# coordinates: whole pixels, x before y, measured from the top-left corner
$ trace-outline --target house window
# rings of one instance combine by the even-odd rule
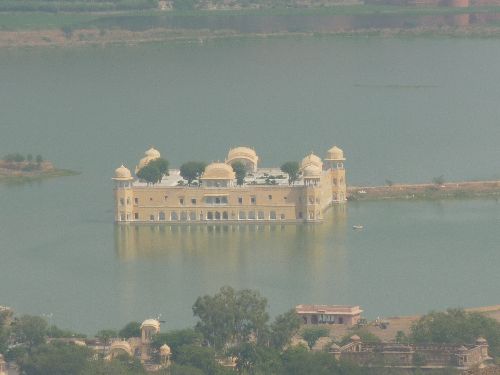
[[[189,214],[189,220],[194,221],[196,220],[196,213],[193,211],[192,210]]]
[[[268,195],[268,199],[271,200],[272,200],[272,195]]]
[[[137,204],[139,203],[139,198],[134,198],[134,203]]]
[[[256,204],[256,198],[257,197],[253,196],[251,198],[251,204]]]
[[[131,203],[130,199],[131,198],[127,197],[127,205],[130,205]]]
[[[213,220],[213,212],[209,211],[208,213],[207,211],[207,220]]]
[[[176,221],[178,220],[178,216],[177,212],[171,212],[171,219],[172,221]]]
[[[258,219],[260,220],[264,220],[264,213],[263,211],[259,211],[258,214]]]
[[[139,214],[138,213],[134,213],[134,219],[137,220],[139,219]]]
[[[184,205],[184,198],[179,198],[179,201],[180,205]]]
[[[215,204],[220,204],[221,202],[221,201],[220,197],[216,197],[215,200]]]
[[[164,197],[164,201],[167,201],[168,197],[168,195],[165,195]]]
[[[301,213],[300,211],[298,215],[299,219],[302,219],[303,217],[302,211]]]
[[[312,204],[314,203],[314,197],[310,196],[309,199],[309,203]]]
[[[255,213],[254,211],[250,211],[248,214],[248,219],[251,220],[255,220]]]
[[[196,198],[192,198],[191,200],[191,204],[193,205],[196,205],[197,201]]]
[[[281,214],[280,217],[281,220],[285,220],[285,214]]]
[[[151,197],[148,199],[151,201],[153,201],[153,198]]]
[[[221,218],[221,213],[218,211],[216,211],[215,214],[215,218],[216,220],[220,220]]]
[[[120,215],[120,219],[121,221],[125,221],[126,215],[125,217],[125,213],[121,213]]]
[[[183,211],[182,211],[180,215],[180,220],[183,221],[187,221],[188,217],[188,216],[187,212]]]
[[[240,211],[239,214],[239,219],[242,220],[246,220],[246,212],[242,211]]]
[[[154,221],[155,217],[154,219],[154,215],[150,215],[150,221]]]
[[[160,212],[159,215],[159,219],[160,221],[164,221],[165,219],[165,214],[164,212]]]
[[[243,203],[243,198],[242,197],[238,197],[238,203],[241,204]]]
[[[333,180],[333,185],[336,186],[337,184],[337,180],[335,177]]]
[[[124,206],[123,205],[125,204],[125,202],[124,198],[120,198],[120,205]]]
[[[270,219],[272,220],[276,220],[276,213],[275,211],[271,211],[270,214]]]
[[[228,220],[229,216],[228,218],[228,212],[226,211],[224,211],[222,216],[223,220]]]

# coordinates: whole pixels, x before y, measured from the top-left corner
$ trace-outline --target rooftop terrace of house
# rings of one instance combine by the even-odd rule
[[[244,185],[242,186],[264,186],[268,187],[279,186],[288,186],[288,175],[284,173],[278,168],[259,168],[256,172],[247,174]],[[138,180],[134,181],[133,186],[136,187],[153,187],[157,188],[176,187],[187,187],[187,182],[180,174],[180,169],[169,169],[169,175],[163,177],[161,182],[153,185],[148,185],[146,182]],[[295,185],[302,185],[302,179],[295,181]],[[196,184],[191,186],[195,188],[199,186]]]
[[[298,314],[326,314],[324,315],[333,314],[343,314],[356,315],[361,313],[362,311],[359,306],[335,305],[299,305],[295,307]]]

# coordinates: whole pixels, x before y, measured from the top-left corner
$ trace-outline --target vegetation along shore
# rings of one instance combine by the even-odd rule
[[[397,319],[368,321],[361,318],[356,325],[336,324],[305,324],[297,309],[293,308],[270,321],[267,299],[254,290],[237,290],[225,285],[214,295],[199,296],[191,308],[197,323],[192,327],[175,330],[160,328],[162,321],[158,318],[130,322],[121,329],[102,329],[92,337],[49,325],[46,318],[28,315],[15,315],[12,309],[0,306],[0,366],[8,365],[13,372],[29,375],[44,375],[71,374],[76,375],[109,374],[222,375],[236,374],[247,375],[337,375],[429,374],[438,375],[465,374],[490,375],[499,374],[500,337],[499,306],[469,310],[455,309],[412,317],[402,317],[403,324],[398,324]]]
[[[193,4],[186,6],[178,2],[168,3],[171,10],[158,10],[158,2],[145,1],[141,6],[127,8],[123,2],[116,2],[116,6],[111,6],[113,2],[80,2],[86,5],[78,8],[78,2],[50,1],[37,3],[36,2],[3,2],[0,7],[0,47],[11,47],[58,46],[69,47],[89,45],[130,44],[149,42],[168,42],[177,41],[203,43],[214,39],[242,37],[257,38],[277,37],[286,35],[297,36],[317,36],[321,35],[407,37],[414,36],[479,37],[500,37],[500,6],[480,6],[461,8],[438,6],[364,5],[337,5],[323,6],[313,5],[304,7],[279,5],[275,6],[239,7],[222,8],[217,5],[209,9],[193,8]],[[280,20],[280,28],[267,28],[259,26],[266,17]],[[237,26],[242,23],[256,27],[242,30]],[[206,20],[206,26],[191,27],[194,19],[198,25]],[[103,7],[96,10],[92,6]],[[49,8],[42,7],[45,3]]]
[[[404,200],[415,199],[436,199],[459,198],[481,198],[490,197],[498,200],[500,197],[500,181],[481,181],[459,182],[444,182],[440,176],[431,183],[423,184],[395,184],[390,181],[384,186],[367,186],[363,187],[355,186],[348,187],[348,199],[353,201],[360,200],[402,199]]]
[[[42,155],[33,156],[32,154],[24,155],[17,153],[7,155],[0,160],[0,182],[11,183],[20,183],[40,180],[46,178],[68,176],[80,174],[78,172],[66,169],[61,169],[55,168],[52,162],[43,159]]]

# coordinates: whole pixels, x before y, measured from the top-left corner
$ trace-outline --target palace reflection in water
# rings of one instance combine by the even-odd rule
[[[150,285],[148,293],[166,295],[170,293],[176,294],[182,291],[165,289],[165,284],[174,285],[185,285],[187,281],[195,296],[217,290],[221,285],[230,285],[236,288],[254,288],[270,298],[273,293],[265,292],[270,289],[277,291],[284,296],[295,294],[297,290],[301,290],[300,296],[306,294],[314,301],[322,302],[325,296],[320,292],[315,298],[316,290],[332,284],[342,289],[345,282],[347,266],[346,242],[347,224],[347,205],[333,206],[325,212],[325,221],[321,224],[225,224],[205,225],[201,224],[187,225],[157,224],[115,225],[115,247],[118,258],[124,263],[137,263],[144,262],[154,265],[155,271],[149,270],[149,278],[153,279],[156,268],[164,270],[166,276],[158,277],[158,282],[164,285]],[[137,289],[133,280],[139,280],[136,267],[123,267],[121,274],[124,295],[129,295],[132,289]],[[336,297],[332,287],[332,298]]]

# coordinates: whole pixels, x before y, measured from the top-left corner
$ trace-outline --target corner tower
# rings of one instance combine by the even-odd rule
[[[327,151],[327,155],[324,161],[324,168],[329,174],[331,180],[332,190],[332,202],[337,203],[342,203],[346,201],[347,192],[346,185],[346,175],[344,165],[344,161],[346,160],[344,156],[343,150],[336,146],[335,146]]]
[[[129,169],[122,165],[116,169],[113,179],[115,182],[114,190],[115,202],[115,221],[120,222],[132,221],[133,195],[132,184],[133,178]]]

